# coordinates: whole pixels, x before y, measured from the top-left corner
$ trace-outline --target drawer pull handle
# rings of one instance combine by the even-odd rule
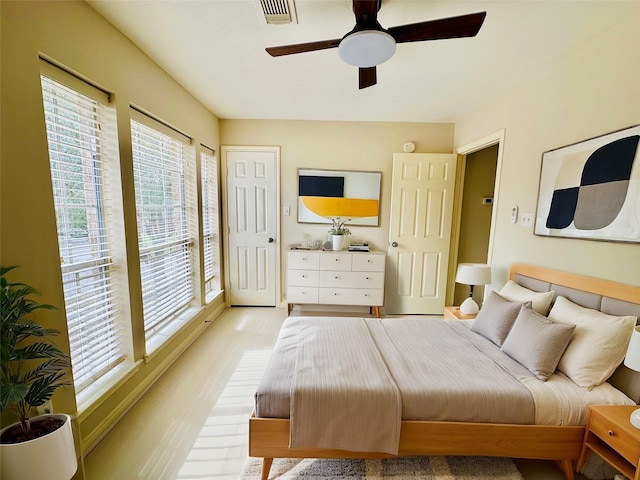
[[[371,277],[366,277],[366,280],[369,280],[370,278]]]
[[[302,275],[302,278],[306,278],[306,275]]]
[[[372,261],[368,259],[367,262],[368,263],[370,263]]]
[[[608,435],[610,436],[614,436],[614,432],[612,430],[608,430]]]
[[[341,278],[338,276],[333,277],[336,279],[337,279]]]

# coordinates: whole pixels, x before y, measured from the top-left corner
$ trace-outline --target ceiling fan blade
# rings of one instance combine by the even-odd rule
[[[479,12],[477,13],[422,22],[388,28],[387,31],[396,41],[396,43],[403,43],[419,41],[435,40],[453,38],[471,37],[476,35],[480,29],[486,16],[486,12]]]
[[[264,49],[273,57],[302,53],[327,49],[338,47],[341,39],[331,39],[333,40],[328,40],[305,43],[273,47],[269,47]]]
[[[359,68],[359,89],[363,89],[375,85],[377,82],[377,77],[376,66],[364,68],[363,67]]]

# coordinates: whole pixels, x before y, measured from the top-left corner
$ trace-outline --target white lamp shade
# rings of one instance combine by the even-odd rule
[[[640,372],[640,326],[636,326],[632,334],[624,361],[624,363],[627,367]]]
[[[491,268],[488,264],[470,263],[462,263],[458,265],[456,277],[456,282],[461,284],[472,285],[486,285],[491,283]]]

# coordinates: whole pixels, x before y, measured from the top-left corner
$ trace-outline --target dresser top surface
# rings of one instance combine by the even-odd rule
[[[338,251],[330,250],[322,250],[302,249],[295,247],[291,247],[287,252],[304,253],[308,253],[331,254],[338,255],[345,254],[354,255],[371,254],[382,255],[386,255],[386,253],[378,250],[370,250],[369,252],[359,251],[354,251],[342,250]]]

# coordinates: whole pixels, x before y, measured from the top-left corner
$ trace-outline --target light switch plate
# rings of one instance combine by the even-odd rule
[[[531,213],[523,213],[521,216],[521,226],[526,227],[531,227],[533,224],[533,214]]]

